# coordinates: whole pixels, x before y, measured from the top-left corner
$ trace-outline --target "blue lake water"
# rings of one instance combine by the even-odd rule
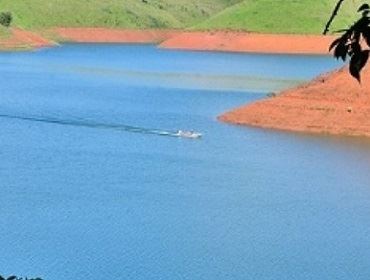
[[[224,111],[265,97],[267,93],[294,85],[338,66],[331,58],[320,56],[291,56],[188,52],[161,50],[151,46],[99,45],[68,44],[60,47],[30,52],[0,53],[0,254],[0,274],[40,276],[47,280],[70,279],[210,279],[357,279],[370,279],[370,142],[362,139],[304,135],[228,125],[216,121],[216,117]],[[178,129],[193,129],[205,134],[201,141],[168,137]]]

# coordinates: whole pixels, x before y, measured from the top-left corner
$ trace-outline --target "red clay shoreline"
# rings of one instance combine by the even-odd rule
[[[287,90],[275,97],[262,100],[236,109],[219,116],[220,121],[241,125],[298,132],[350,136],[361,136],[370,137],[370,68],[368,67],[363,71],[362,84],[359,84],[355,79],[351,78],[348,72],[348,67],[344,68],[322,75],[310,82],[292,89]]]
[[[295,54],[318,55],[328,55],[328,47],[335,38],[331,36],[311,35],[268,34],[261,34],[244,32],[226,31],[214,31],[212,32],[184,32],[163,42],[159,47],[171,49],[193,50],[212,51],[239,52],[274,54]]]
[[[273,53],[288,54],[328,54],[328,46],[333,39],[331,36],[309,35],[285,35],[259,34],[244,32],[220,31],[212,31],[199,32],[175,30],[159,30],[151,29],[145,30],[123,29],[91,28],[56,28],[54,31],[58,37],[65,41],[92,43],[108,43],[152,43],[159,44],[160,48],[189,50],[208,51],[241,52]]]
[[[0,39],[0,50],[6,50],[29,49],[35,49],[43,47],[56,45],[56,43],[51,40],[45,38],[37,33],[17,28],[11,28],[10,32],[10,36],[5,38]]]
[[[45,38],[37,33],[24,30],[17,28],[12,28],[12,37],[0,40],[0,49],[33,48],[55,45],[54,41],[46,38],[53,37],[60,41],[87,43],[145,43],[158,44],[161,48],[205,51],[240,52],[282,54],[328,54],[328,45],[334,38],[330,36],[310,35],[292,35],[260,34],[244,32],[228,31],[206,31],[202,32],[196,31],[156,29],[138,30],[134,29],[90,28],[66,28],[61,27],[39,32],[42,34],[47,34]]]
[[[56,35],[64,41],[78,42],[85,43],[159,43],[164,41],[172,37],[179,35],[181,31],[175,30],[161,30],[149,29],[145,30],[125,29],[92,28],[56,28],[53,30],[56,34]]]

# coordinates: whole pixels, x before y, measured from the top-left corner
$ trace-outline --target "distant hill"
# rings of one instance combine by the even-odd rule
[[[268,33],[283,33],[320,34],[337,0],[0,0],[0,11],[12,11],[14,19],[13,25],[27,29],[39,29],[53,27],[101,27],[134,28],[171,28],[205,30],[237,30]],[[358,5],[363,4],[363,0],[346,0],[340,14],[334,23],[332,30],[341,29],[351,23]]]
[[[197,24],[211,16],[225,9],[225,8],[241,1],[242,0],[0,0],[0,10],[5,11],[12,11],[14,19],[14,25],[24,28],[32,29],[52,27],[82,27],[86,26],[91,27],[112,27],[135,28],[183,28]]]
[[[267,33],[289,33],[312,34],[318,34],[322,32],[323,28],[331,13],[337,1],[337,0],[246,0],[229,7],[194,27],[196,29],[205,29],[209,30],[218,29],[240,30]],[[360,4],[364,2],[363,0],[346,0],[344,5],[334,23],[332,30],[342,29],[352,22],[356,11]]]

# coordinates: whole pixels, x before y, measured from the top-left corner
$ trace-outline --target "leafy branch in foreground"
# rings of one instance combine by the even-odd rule
[[[340,59],[346,61],[347,57],[350,57],[350,64],[349,69],[352,76],[361,82],[361,77],[360,75],[361,71],[366,64],[369,58],[369,50],[367,49],[363,50],[363,46],[367,45],[367,47],[370,47],[370,6],[367,4],[363,4],[357,11],[362,14],[361,18],[354,23],[350,28],[338,31],[343,32],[342,36],[333,41],[329,49],[330,51],[334,50],[333,54],[335,58]]]
[[[342,3],[343,5],[344,0],[339,0],[336,5],[334,9],[330,18],[325,26],[325,28],[323,32],[323,35],[326,35],[329,31],[329,29],[333,21],[337,15],[339,10],[340,10]]]
[[[14,275],[10,276],[6,278],[0,275],[0,280],[43,280],[43,279],[38,277],[36,278],[29,278],[25,277],[27,278],[18,277]]]

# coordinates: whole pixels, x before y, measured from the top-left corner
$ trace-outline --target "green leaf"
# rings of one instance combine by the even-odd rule
[[[363,68],[366,64],[368,60],[369,56],[369,50],[365,50],[354,54],[351,59],[350,64],[350,68],[349,68],[351,75],[355,78],[360,82],[361,82],[361,78],[360,73]]]
[[[362,5],[361,5],[359,9],[358,8],[358,12],[367,11],[365,10],[370,10],[370,6],[366,3]]]

